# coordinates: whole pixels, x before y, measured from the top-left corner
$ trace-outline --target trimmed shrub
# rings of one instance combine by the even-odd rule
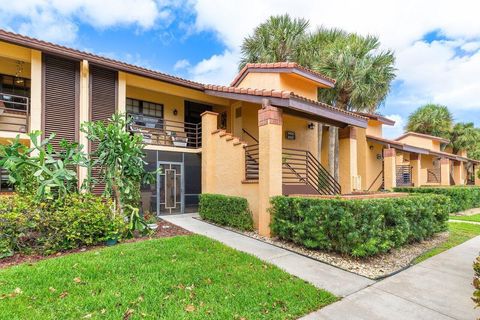
[[[28,196],[13,196],[0,198],[0,258],[12,255],[16,252],[28,253],[33,252],[48,254],[64,250],[72,249],[87,245],[94,245],[105,241],[110,238],[121,237],[125,232],[126,225],[122,218],[113,215],[111,208],[111,203],[103,198],[88,194],[83,195],[71,194],[61,200],[38,203]]]
[[[440,195],[413,195],[408,197],[373,199],[361,199],[349,200],[337,198],[333,199],[321,199],[288,197],[280,196],[272,198],[271,203],[272,222],[271,227],[272,232],[281,239],[288,240],[311,249],[317,249],[347,254],[358,257],[369,256],[384,252],[407,243],[424,240],[436,233],[447,229],[448,214],[450,210],[450,201],[448,197]]]
[[[251,212],[248,205],[248,201],[244,198],[240,197],[230,196],[215,194],[204,194],[200,195],[199,213],[203,220],[204,219],[220,225],[231,227],[246,231],[253,230],[253,221]]]
[[[446,196],[450,197],[452,204],[450,213],[454,213],[474,208],[480,207],[480,187],[468,186],[448,186],[446,187],[403,187],[395,188],[395,191],[399,192],[418,193],[425,193],[446,195]]]
[[[475,289],[472,300],[476,303],[476,307],[480,307],[480,257],[477,257],[477,258],[473,265],[475,276],[474,274],[473,285]]]

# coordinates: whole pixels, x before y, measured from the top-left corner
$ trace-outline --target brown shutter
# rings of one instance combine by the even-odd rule
[[[90,67],[90,121],[106,121],[116,112],[117,98],[117,73],[118,72],[92,65]],[[100,194],[104,191],[104,185],[96,185],[93,190],[93,193]],[[95,178],[99,178],[98,169],[94,168],[92,170],[92,176]],[[95,144],[90,144],[90,150],[95,150]]]
[[[52,142],[53,147],[58,147],[58,143],[63,139],[70,141],[78,141],[78,136],[79,126],[78,121],[79,99],[79,62],[48,55],[43,55],[43,103],[44,109],[42,125],[44,137],[49,137],[51,133],[56,133],[56,137]]]

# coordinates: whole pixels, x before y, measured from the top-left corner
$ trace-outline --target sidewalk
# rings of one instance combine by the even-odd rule
[[[471,299],[474,290],[472,284],[473,275],[472,264],[480,249],[480,235],[460,245],[431,258],[400,273],[379,282],[369,287],[351,295],[338,302],[328,306],[303,318],[303,320],[320,319],[346,319],[350,320],[359,319],[371,320],[382,319],[430,319],[440,320],[444,319],[473,320],[480,318],[480,309],[474,310],[474,304]]]
[[[219,241],[235,249],[254,255],[267,262],[271,263],[292,274],[311,283],[317,287],[324,289],[340,297],[344,297],[360,290],[374,283],[374,281],[369,279],[340,269],[311,259],[263,242],[228,230],[194,219],[195,214],[183,214],[185,215],[162,216],[163,219],[195,233],[203,235]]]

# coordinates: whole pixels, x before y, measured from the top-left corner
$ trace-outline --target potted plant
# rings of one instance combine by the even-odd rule
[[[148,213],[144,215],[144,220],[147,225],[147,227],[151,230],[156,230],[158,227],[157,220],[156,216],[150,213]]]

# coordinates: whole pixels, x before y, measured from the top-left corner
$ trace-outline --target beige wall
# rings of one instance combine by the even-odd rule
[[[383,132],[382,131],[382,125],[384,125],[380,122],[375,120],[369,120],[368,123],[368,125],[366,129],[366,134],[369,135],[378,137],[382,137]]]

